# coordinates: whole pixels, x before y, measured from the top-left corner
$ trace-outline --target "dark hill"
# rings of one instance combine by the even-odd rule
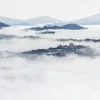
[[[0,29],[4,27],[7,27],[10,26],[4,23],[0,22]]]
[[[85,29],[85,28],[77,24],[67,24],[59,26],[57,25],[48,25],[41,27],[34,27],[30,28],[30,30],[34,30],[39,31],[51,29],[55,30],[56,29],[63,29],[76,30]]]

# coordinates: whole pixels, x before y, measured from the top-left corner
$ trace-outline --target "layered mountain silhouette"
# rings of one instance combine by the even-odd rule
[[[96,15],[89,16],[85,18],[79,19],[72,21],[66,22],[59,20],[56,19],[48,16],[42,16],[36,17],[29,19],[23,20],[19,19],[15,19],[4,17],[0,17],[0,22],[5,23],[9,25],[29,25],[44,24],[54,23],[57,24],[64,24],[62,23],[66,24],[70,23],[74,23],[82,25],[99,25],[100,23],[100,13],[98,14],[94,14]]]
[[[99,25],[100,23],[100,13],[98,14],[97,14],[84,18],[73,21],[72,22],[83,25]]]
[[[58,20],[54,18],[47,16],[39,16],[41,17],[37,17],[30,19],[26,20],[25,22],[29,24],[43,24],[52,23],[63,22],[60,20]]]
[[[37,17],[30,19],[25,20],[15,19],[4,17],[0,17],[0,22],[1,22],[5,23],[9,25],[29,25],[42,24],[52,23],[61,22],[60,20],[57,20],[51,17],[47,16],[40,16],[38,17]]]
[[[0,22],[5,23],[9,25],[13,25],[22,23],[22,20],[18,19],[14,19],[5,17],[0,17]]]

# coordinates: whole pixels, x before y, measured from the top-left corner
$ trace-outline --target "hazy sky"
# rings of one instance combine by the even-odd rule
[[[100,12],[100,0],[0,0],[0,16],[4,16],[14,18],[22,18],[20,19],[30,18],[38,16],[42,16],[46,15],[59,19],[65,20],[69,20],[85,17],[90,15],[95,14]]]

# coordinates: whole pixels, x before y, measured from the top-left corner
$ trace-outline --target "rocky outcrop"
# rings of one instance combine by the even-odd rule
[[[21,53],[24,54],[38,55],[46,55],[51,56],[49,55],[56,56],[60,56],[58,57],[65,56],[68,54],[74,53],[75,54],[85,56],[92,56],[94,52],[93,51],[90,47],[82,45],[75,45],[72,43],[68,44],[70,45],[62,45],[64,46],[60,45],[54,48],[51,48],[51,47],[47,49],[40,49],[28,51]]]
[[[53,29],[53,30],[60,29],[67,29],[74,30],[87,29],[77,24],[66,24],[64,25],[59,26],[57,25],[49,25],[41,27],[33,27],[28,29],[30,30],[34,30],[39,31]]]
[[[4,23],[0,22],[0,29],[4,27],[7,27],[10,26]]]

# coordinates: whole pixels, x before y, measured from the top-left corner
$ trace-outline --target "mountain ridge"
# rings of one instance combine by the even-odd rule
[[[70,22],[72,22],[83,25],[100,25],[100,13],[99,13],[97,14],[96,14],[83,18],[72,21]]]
[[[56,24],[60,24],[58,25],[62,24],[75,23],[81,25],[100,25],[100,13],[96,14],[83,18],[70,21],[64,21],[56,19],[46,15],[47,16],[40,16],[27,19],[20,19],[12,18],[4,17],[0,16],[0,22],[10,25],[29,25],[44,24],[53,24],[51,23]]]
[[[24,25],[24,22],[26,26],[26,24],[29,25],[42,24],[52,23],[61,22],[63,21],[59,20],[58,20],[54,18],[47,16],[40,16],[28,19],[17,19],[5,17],[0,16],[0,22],[5,23],[11,25],[21,25],[19,24]]]

